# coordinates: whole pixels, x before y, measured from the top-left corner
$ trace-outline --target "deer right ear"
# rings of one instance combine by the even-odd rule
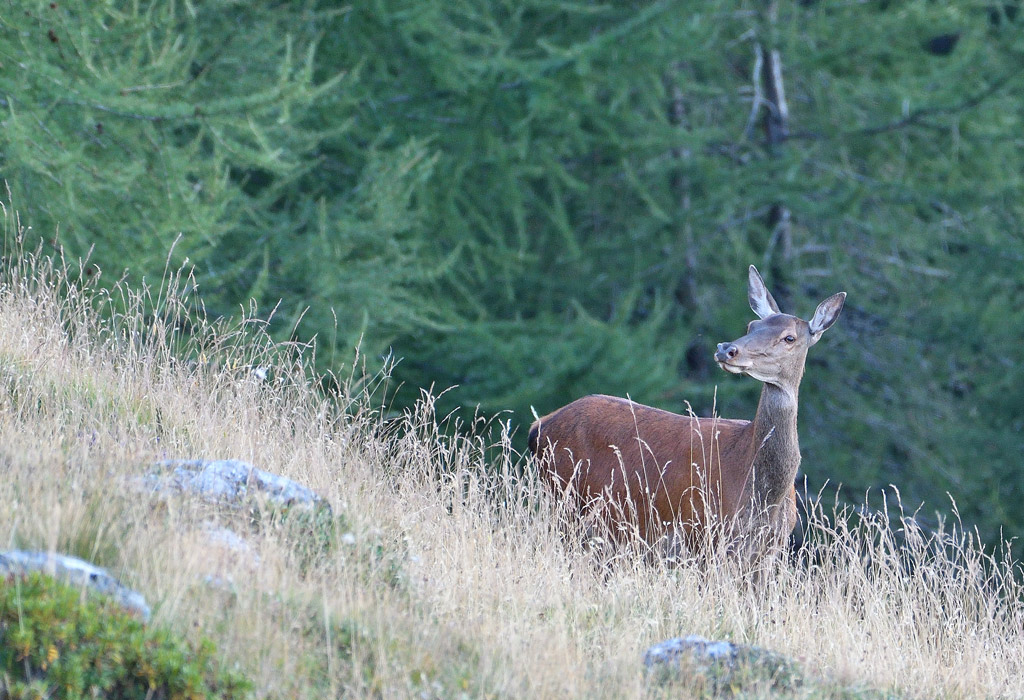
[[[812,335],[815,339],[819,338],[821,333],[833,325],[838,318],[845,302],[846,292],[840,292],[828,298],[819,304],[814,314],[809,323],[809,329]]]
[[[752,264],[749,268],[748,281],[748,297],[751,308],[758,317],[762,319],[775,314],[781,313],[779,307],[767,288],[755,267]]]

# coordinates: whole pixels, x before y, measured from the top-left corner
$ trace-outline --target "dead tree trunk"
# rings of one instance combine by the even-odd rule
[[[758,78],[763,86],[763,95],[760,99],[763,110],[762,124],[770,158],[777,158],[789,134],[789,112],[785,94],[781,54],[776,48],[765,52],[759,43],[756,48],[756,62],[761,68]],[[789,282],[792,259],[792,242],[791,213],[785,203],[778,201],[771,206],[766,223],[770,235],[766,253],[774,284],[783,305],[787,306],[791,295]],[[770,15],[770,20],[774,23],[775,9],[774,3]],[[760,96],[762,91],[757,89],[756,94]]]

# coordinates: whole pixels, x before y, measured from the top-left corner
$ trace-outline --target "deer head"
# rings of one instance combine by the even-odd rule
[[[718,344],[715,359],[721,368],[733,374],[746,374],[762,382],[793,391],[798,386],[803,374],[807,350],[819,340],[824,331],[833,325],[840,315],[846,296],[845,292],[836,293],[820,303],[809,322],[781,312],[755,267],[750,265],[748,279],[748,296],[751,308],[760,319],[749,322],[746,334],[735,341]]]

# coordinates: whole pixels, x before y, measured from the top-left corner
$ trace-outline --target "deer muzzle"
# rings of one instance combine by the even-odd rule
[[[735,374],[741,374],[747,367],[737,360],[740,353],[739,347],[734,343],[719,343],[714,357],[717,363],[720,367],[728,372]]]

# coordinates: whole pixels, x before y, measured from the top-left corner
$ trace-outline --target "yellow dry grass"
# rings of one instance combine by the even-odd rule
[[[31,256],[14,257],[0,285],[0,546],[48,549],[92,559],[144,594],[154,609],[153,623],[214,639],[228,663],[242,667],[265,697],[570,698],[689,697],[700,690],[685,678],[665,686],[645,674],[641,661],[646,646],[671,636],[695,634],[764,646],[797,659],[811,681],[779,692],[795,697],[1014,698],[1024,697],[1024,601],[1012,565],[989,560],[958,528],[948,528],[939,545],[915,531],[911,520],[890,522],[882,516],[848,520],[813,509],[814,541],[801,562],[775,560],[756,584],[733,561],[673,562],[626,548],[604,559],[567,537],[527,461],[512,451],[505,436],[489,441],[439,425],[429,396],[394,425],[382,422],[385,377],[349,376],[335,395],[325,397],[307,375],[310,349],[271,344],[253,319],[223,326],[204,322],[187,277],[169,273],[158,291],[90,291],[74,281],[80,268]],[[239,458],[308,485],[331,502],[333,516],[317,518],[264,505],[239,511],[141,492],[130,484],[166,458]],[[210,522],[245,536],[253,551],[242,554],[210,543]],[[17,239],[18,226],[6,212],[7,241]],[[745,691],[748,697],[771,694],[763,688]],[[266,381],[251,370],[270,367]],[[185,334],[185,317],[199,318]]]

